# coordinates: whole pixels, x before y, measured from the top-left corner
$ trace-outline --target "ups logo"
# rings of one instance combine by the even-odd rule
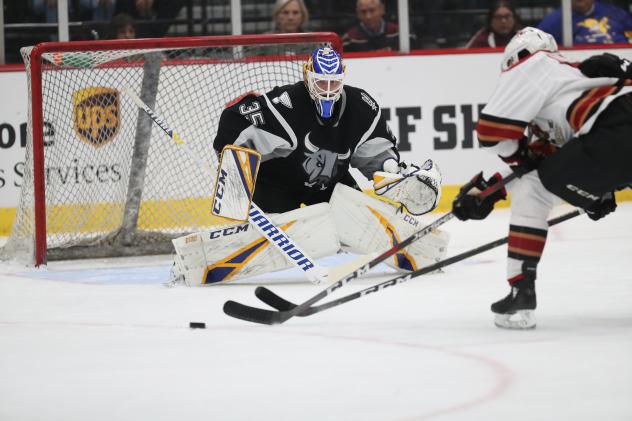
[[[100,87],[90,87],[74,92],[73,96],[74,129],[82,141],[90,144],[95,147],[100,147],[112,141],[118,132],[120,124],[120,100],[118,91],[110,88]]]

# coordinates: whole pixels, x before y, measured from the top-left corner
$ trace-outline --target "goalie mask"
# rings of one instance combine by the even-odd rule
[[[340,97],[343,89],[343,83],[345,71],[345,67],[339,53],[330,47],[323,47],[315,50],[311,53],[309,59],[304,65],[304,82],[311,97],[315,103],[318,115],[323,118],[330,118],[333,114],[334,106],[336,102]]]
[[[531,27],[526,27],[516,33],[505,48],[501,67],[503,71],[508,69],[522,59],[538,51],[558,52],[557,44],[553,36],[539,29]]]

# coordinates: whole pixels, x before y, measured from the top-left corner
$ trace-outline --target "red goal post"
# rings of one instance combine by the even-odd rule
[[[282,34],[42,43],[22,50],[29,85],[28,136],[22,191],[11,236],[1,254],[2,259],[28,260],[38,266],[50,259],[169,253],[172,238],[212,226],[218,222],[210,213],[209,204],[213,182],[152,124],[120,90],[129,86],[151,107],[157,110],[178,132],[202,160],[215,160],[212,144],[221,111],[231,100],[248,91],[264,92],[278,85],[294,83],[302,79],[302,64],[312,49],[327,43],[342,52],[341,39],[334,33]]]

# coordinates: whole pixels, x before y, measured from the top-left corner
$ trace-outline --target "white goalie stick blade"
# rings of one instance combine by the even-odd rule
[[[495,320],[494,322],[497,327],[508,329],[532,329],[536,327],[536,323],[535,314],[533,310],[520,310],[515,313],[509,314],[495,314]]]
[[[216,178],[212,206],[211,214],[232,220],[247,221],[253,197],[261,156],[257,151],[250,149],[233,145],[228,145],[223,148]]]

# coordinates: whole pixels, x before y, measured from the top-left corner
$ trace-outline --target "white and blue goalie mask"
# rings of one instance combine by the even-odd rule
[[[304,80],[311,98],[314,100],[318,114],[323,118],[330,118],[333,114],[335,102],[340,98],[343,88],[345,68],[339,53],[330,47],[323,47],[315,50],[311,53],[309,59],[304,65]]]

